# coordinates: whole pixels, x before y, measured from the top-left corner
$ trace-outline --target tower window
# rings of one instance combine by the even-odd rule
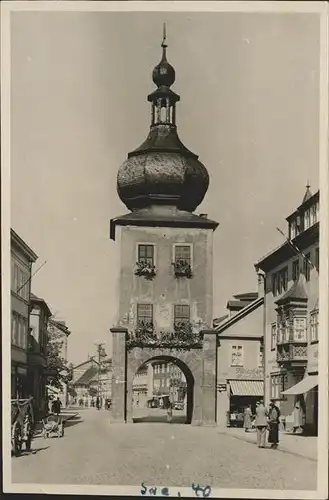
[[[182,261],[187,264],[191,265],[191,247],[188,245],[176,245],[175,248],[175,263]]]
[[[298,279],[299,275],[299,260],[295,260],[293,263],[293,270],[292,268],[293,280],[296,281]]]
[[[309,281],[310,279],[311,264],[310,262],[311,254],[309,253],[305,255],[304,262],[304,273],[306,281]]]
[[[145,324],[152,324],[153,322],[153,305],[151,304],[137,304],[137,321],[138,325]]]
[[[175,305],[174,308],[174,326],[180,326],[183,324],[189,323],[190,319],[190,309],[189,305]]]
[[[149,245],[141,244],[139,245],[138,246],[138,262],[141,263],[146,263],[152,266],[154,265],[154,245]]]

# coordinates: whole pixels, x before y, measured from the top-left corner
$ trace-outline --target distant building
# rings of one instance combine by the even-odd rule
[[[112,395],[112,368],[110,359],[105,359],[99,364],[92,356],[88,360],[74,367],[73,368],[73,377],[71,383],[72,389],[70,392],[70,403],[76,402],[78,405],[81,400],[85,406],[91,406],[92,400],[96,400],[97,395],[101,398],[103,406],[106,399],[111,399]]]
[[[217,389],[217,425],[229,425],[235,416],[242,413],[249,404],[255,412],[256,401],[264,398],[263,341],[263,313],[264,297],[255,293],[247,293],[234,296],[234,300],[228,300],[227,305],[228,313],[224,315],[218,320],[214,320],[214,328],[217,333],[218,342]]]
[[[147,406],[147,401],[153,397],[153,368],[151,364],[144,365],[137,371],[133,380],[133,406],[143,408]]]
[[[153,396],[170,396],[174,402],[182,402],[184,401],[186,385],[186,379],[183,373],[177,365],[164,361],[157,361],[153,363]]]
[[[68,358],[67,352],[68,350],[68,338],[71,332],[64,321],[60,320],[55,320],[54,318],[50,318],[48,324],[48,339],[50,343],[56,343],[58,346],[60,356],[63,360],[66,365]],[[54,390],[54,388],[49,388],[50,393],[52,390],[57,397],[59,397],[62,403],[63,407],[66,407],[68,403],[68,385],[66,382],[62,382],[62,390]]]
[[[29,392],[35,399],[36,409],[42,413],[46,412],[46,379],[45,372],[47,365],[47,351],[48,335],[47,331],[49,318],[52,314],[45,300],[36,296],[31,293],[30,302],[30,331],[28,337],[28,380]]]
[[[32,264],[37,260],[37,256],[31,249],[18,235],[12,228],[11,231],[11,398],[24,398],[29,396],[28,377],[28,364],[27,343],[29,328],[29,308]]]
[[[275,399],[285,417],[288,428],[294,426],[294,410],[296,403],[300,404],[303,414],[304,431],[313,433],[317,433],[318,409],[318,359],[319,339],[318,335],[319,293],[319,190],[313,196],[308,185],[301,205],[287,218],[290,242],[286,241],[255,264],[256,269],[265,272],[265,400],[267,404],[270,399]]]

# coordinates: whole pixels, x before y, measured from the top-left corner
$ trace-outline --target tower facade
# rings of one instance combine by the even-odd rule
[[[130,421],[132,412],[132,378],[141,365],[149,360],[162,359],[175,362],[182,369],[190,387],[189,422],[215,422],[214,406],[205,399],[216,399],[216,335],[211,333],[213,314],[213,233],[218,224],[204,216],[193,213],[205,196],[209,183],[208,171],[195,154],[185,147],[178,137],[176,122],[176,107],[180,97],[171,88],[175,80],[175,70],[167,61],[165,36],[162,45],[162,59],[153,71],[153,81],[158,88],[147,97],[151,107],[151,122],[148,136],[141,146],[130,153],[118,171],[117,184],[118,195],[130,212],[111,220],[110,237],[120,241],[120,283],[118,295],[118,325],[113,330],[113,374],[117,381],[113,383],[113,415],[119,421]],[[209,414],[205,408],[212,408]]]

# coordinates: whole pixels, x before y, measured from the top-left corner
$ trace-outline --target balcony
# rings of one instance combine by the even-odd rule
[[[289,364],[297,366],[306,365],[307,361],[307,341],[293,340],[285,341],[277,345],[277,362],[282,365]]]

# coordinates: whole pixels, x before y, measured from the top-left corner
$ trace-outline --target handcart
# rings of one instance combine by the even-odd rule
[[[42,420],[43,428],[42,434],[45,440],[46,439],[50,437],[54,437],[54,436],[58,438],[62,437],[64,434],[64,423],[62,418],[58,415],[51,414]]]
[[[21,452],[24,443],[27,451],[31,451],[31,443],[33,435],[34,423],[34,415],[32,403],[32,398],[27,399],[17,399],[11,400],[11,435],[12,453],[17,457]]]

